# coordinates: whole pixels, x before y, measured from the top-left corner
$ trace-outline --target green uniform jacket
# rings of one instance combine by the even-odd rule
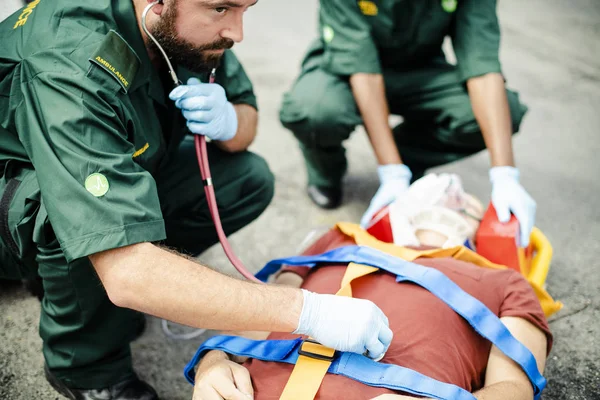
[[[493,72],[500,72],[499,53],[500,32],[496,12],[496,0],[321,0],[320,17],[321,42],[325,49],[323,67],[335,75],[351,75],[357,73],[381,73],[382,68],[413,69],[441,54],[441,46],[446,35],[451,37],[458,64],[459,73],[463,80]]]
[[[163,85],[146,52],[130,0],[37,0],[0,23],[0,167],[7,171],[12,164],[35,167],[41,199],[55,234],[68,262],[101,251],[139,242],[165,240],[165,229],[153,175],[176,153],[179,144],[186,134],[185,121],[167,96],[172,86],[168,80]],[[257,106],[252,85],[233,53],[227,51],[217,75],[217,82],[223,86],[231,102]],[[180,68],[177,73],[184,83],[192,74]]]

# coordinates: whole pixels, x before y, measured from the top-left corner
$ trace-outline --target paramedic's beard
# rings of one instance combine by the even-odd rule
[[[223,38],[214,42],[200,46],[196,46],[182,38],[178,37],[175,28],[175,16],[173,12],[165,14],[153,28],[152,34],[164,49],[168,56],[174,64],[182,66],[194,73],[206,73],[219,66],[223,54],[223,50],[231,48],[234,44],[233,40]],[[151,40],[150,44],[152,53],[160,54],[155,44]]]

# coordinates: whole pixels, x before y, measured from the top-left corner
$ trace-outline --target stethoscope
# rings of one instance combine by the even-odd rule
[[[259,283],[263,283],[254,276],[243,264],[233,251],[224,232],[219,214],[208,160],[205,135],[194,135],[195,141],[196,153],[204,186],[204,189],[211,215],[221,244],[225,253],[232,264],[246,279]],[[169,74],[175,86],[176,87],[182,84],[177,75],[165,51],[152,34],[148,31],[146,24],[146,17],[149,11],[157,4],[163,4],[163,0],[156,0],[144,8],[142,15],[142,28],[146,34],[154,43],[161,53],[169,68]],[[209,83],[214,83],[216,70],[213,68],[210,74]]]

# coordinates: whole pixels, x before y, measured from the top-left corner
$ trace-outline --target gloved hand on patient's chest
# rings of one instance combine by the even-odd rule
[[[368,300],[325,294],[317,294],[302,289],[304,300],[303,306],[298,326],[294,333],[308,335],[325,346],[338,350],[352,352],[360,354],[367,352],[369,357],[376,360],[381,358],[388,348],[394,335],[389,327],[389,320],[381,310],[375,304]]]
[[[176,88],[169,94],[169,98],[175,102],[176,107],[182,110],[183,115],[187,121],[187,127],[192,133],[206,136],[212,140],[225,141],[232,139],[236,134],[238,126],[238,121],[236,112],[232,104],[228,101],[223,87],[217,84],[209,84],[201,83],[197,78],[190,78],[186,85],[181,85]]]
[[[519,169],[509,166],[491,167],[489,174],[492,190],[491,199],[497,214],[499,221],[505,223],[509,221],[512,212],[519,222],[520,230],[520,246],[524,247],[528,246],[531,232],[535,222],[536,207],[536,203],[519,182]]]
[[[409,188],[412,176],[412,172],[405,164],[389,164],[387,165],[380,165],[377,170],[380,181],[380,187],[372,199],[368,208],[361,219],[361,227],[366,228],[374,215],[384,207],[392,203]]]

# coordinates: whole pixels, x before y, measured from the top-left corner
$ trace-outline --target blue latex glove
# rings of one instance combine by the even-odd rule
[[[508,166],[494,167],[490,169],[489,175],[492,186],[491,200],[496,210],[499,221],[505,223],[509,221],[512,212],[519,222],[520,228],[520,246],[524,247],[528,246],[531,232],[535,222],[536,207],[536,203],[519,182],[519,169]]]
[[[410,185],[412,174],[409,168],[403,164],[380,165],[377,170],[380,182],[380,186],[374,197],[373,197],[367,210],[364,214],[361,220],[361,226],[366,229],[374,214],[394,201],[399,196],[407,190]]]
[[[304,301],[298,327],[293,333],[307,335],[313,338],[325,346],[338,350],[363,354],[368,351],[367,355],[371,358],[376,360],[381,358],[389,346],[393,337],[393,333],[389,327],[389,322],[387,317],[375,304],[368,300],[339,296],[313,293],[302,289]]]
[[[169,95],[170,99],[175,101],[175,106],[182,110],[183,115],[187,121],[187,127],[192,133],[203,135],[213,140],[222,141],[226,141],[231,139],[236,135],[238,124],[237,115],[233,106],[227,99],[224,88],[217,84],[209,84],[201,83],[197,78],[190,78],[186,85],[177,86]]]

